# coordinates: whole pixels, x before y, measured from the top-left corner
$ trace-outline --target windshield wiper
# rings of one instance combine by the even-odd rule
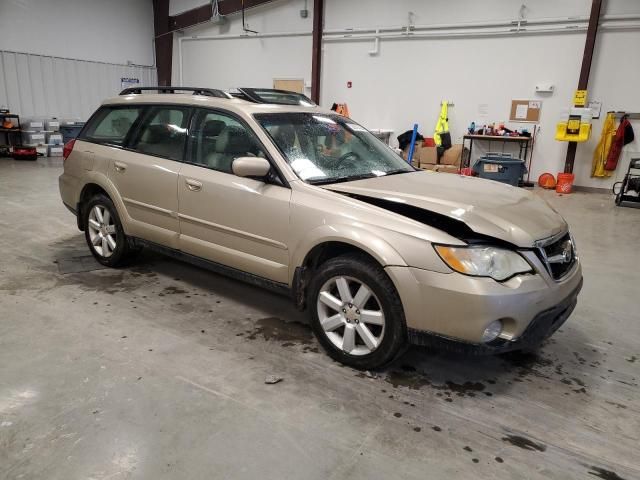
[[[387,173],[383,176],[396,175],[394,174],[410,173],[415,172],[415,170],[395,169],[397,170],[393,170],[386,172]]]
[[[364,174],[349,176],[345,176],[314,180],[306,180],[313,185],[320,185],[338,183],[358,180],[376,177],[378,176],[372,173],[368,173]]]

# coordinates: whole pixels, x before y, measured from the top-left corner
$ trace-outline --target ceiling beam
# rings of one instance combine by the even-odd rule
[[[170,17],[171,30],[176,30],[188,28],[203,22],[209,21],[212,17],[212,4],[208,3],[181,13]],[[243,0],[219,0],[218,7],[219,13],[224,16],[233,14],[241,11]],[[244,8],[247,9],[274,1],[275,0],[244,0]]]

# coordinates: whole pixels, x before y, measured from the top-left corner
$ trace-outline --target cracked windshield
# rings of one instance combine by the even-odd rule
[[[361,126],[343,116],[309,113],[284,113],[282,114],[259,114],[255,117],[271,137],[299,177],[309,183],[318,184],[333,183],[416,171],[386,145]]]

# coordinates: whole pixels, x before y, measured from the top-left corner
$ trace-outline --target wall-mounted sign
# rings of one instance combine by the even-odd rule
[[[587,108],[591,109],[593,117],[591,118],[595,119],[599,119],[601,114],[602,102],[593,100],[594,101],[589,101],[587,105]]]
[[[586,105],[587,97],[587,90],[576,90],[574,96],[574,106],[577,107],[583,107]]]
[[[122,77],[121,80],[121,89],[131,88],[133,87],[140,86],[140,80],[137,78],[132,78]]]

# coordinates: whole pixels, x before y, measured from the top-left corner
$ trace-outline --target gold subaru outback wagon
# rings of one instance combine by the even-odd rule
[[[58,179],[63,202],[74,214],[94,257],[105,266],[121,267],[142,247],[150,247],[222,273],[290,295],[298,308],[309,310],[312,327],[320,343],[334,359],[357,368],[376,368],[395,358],[411,343],[477,353],[492,353],[535,348],[562,325],[574,309],[582,282],[581,266],[566,221],[543,200],[521,189],[482,179],[415,170],[386,145],[354,121],[318,107],[303,95],[274,90],[243,88],[232,93],[202,88],[151,87],[129,89],[103,103],[88,121],[78,138],[64,146],[64,172]]]

